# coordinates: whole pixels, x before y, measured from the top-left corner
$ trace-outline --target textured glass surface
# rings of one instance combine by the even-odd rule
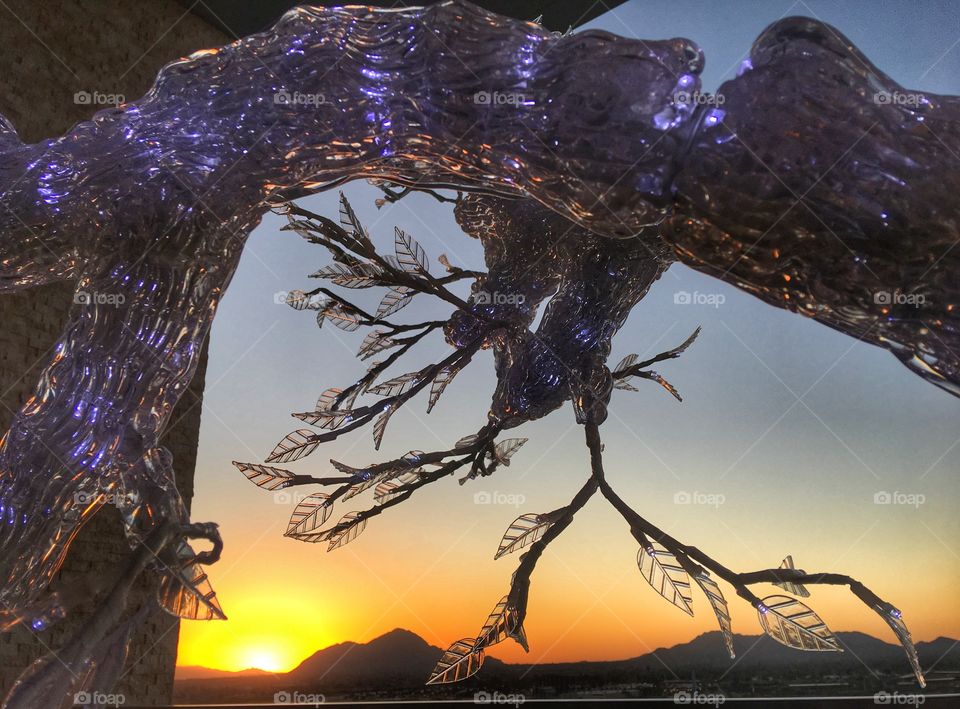
[[[739,77],[721,85],[722,110],[705,109],[674,182],[677,207],[662,231],[683,262],[747,290],[765,301],[811,317],[855,337],[887,348],[919,375],[960,396],[960,255],[954,247],[960,235],[956,195],[960,186],[960,98],[906,90],[880,71],[836,29],[807,18],[790,18],[772,25],[756,41]]]
[[[517,325],[516,329],[501,331],[495,347],[498,381],[490,415],[511,425],[544,416],[571,398],[571,388],[585,384],[604,398],[612,390],[612,380],[605,366],[612,339],[634,306],[672,261],[672,255],[651,227],[631,238],[619,240],[603,237],[530,200],[508,200],[486,197],[469,197],[456,206],[456,217],[466,233],[482,240],[488,272],[476,280],[472,288],[471,312]],[[484,322],[458,310],[447,326],[448,339],[454,346],[465,346],[484,328]],[[527,330],[538,308],[548,295],[549,301],[534,333]]]

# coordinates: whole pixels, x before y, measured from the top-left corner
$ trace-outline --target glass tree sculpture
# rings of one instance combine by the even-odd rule
[[[788,554],[779,568],[740,573],[732,571],[698,548],[685,545],[638,514],[614,491],[604,476],[600,430],[614,389],[635,391],[634,378],[652,380],[681,402],[679,391],[650,366],[679,357],[697,339],[699,328],[679,346],[643,361],[632,353],[611,369],[605,365],[612,339],[632,308],[674,259],[668,249],[645,236],[613,242],[570,223],[536,202],[459,194],[454,210],[462,230],[483,241],[487,272],[469,271],[440,258],[446,276],[431,274],[429,257],[413,237],[395,228],[392,254],[381,254],[342,192],[339,223],[290,202],[277,208],[288,217],[287,229],[328,250],[333,262],[311,275],[345,289],[387,288],[375,312],[370,313],[327,286],[289,292],[287,304],[347,332],[366,329],[357,356],[363,360],[382,355],[353,385],[323,391],[314,410],[292,414],[313,428],[296,429],[279,442],[263,463],[233,463],[253,483],[269,491],[304,485],[333,487],[333,492],[312,492],[299,501],[284,532],[288,538],[338,549],[358,537],[370,519],[409,499],[417,490],[465,470],[460,485],[506,466],[528,439],[500,434],[548,414],[569,401],[587,439],[590,475],[570,504],[549,512],[521,514],[506,530],[494,558],[524,550],[508,589],[475,636],[458,640],[444,653],[427,683],[460,682],[481,669],[485,648],[511,638],[527,649],[524,626],[531,575],[546,546],[571,524],[575,515],[597,491],[622,515],[639,546],[637,563],[646,581],[669,602],[691,615],[695,584],[713,609],[732,660],[734,651],[730,612],[717,578],[757,609],[760,626],[774,640],[799,651],[843,651],[827,625],[801,599],[809,596],[806,585],[845,585],[894,630],[921,685],[924,681],[915,648],[898,609],[848,575],[799,571]],[[498,379],[485,426],[440,451],[413,450],[396,459],[356,467],[331,459],[336,475],[317,477],[275,466],[298,461],[340,436],[369,425],[378,450],[392,415],[420,393],[426,393],[428,413],[480,348],[493,348]],[[412,348],[433,332],[442,333],[453,349],[445,359],[399,375],[387,374]],[[440,298],[455,307],[449,319],[397,324],[391,317],[421,294]],[[373,489],[373,506],[347,512],[328,526],[335,505]],[[472,279],[470,300],[464,302],[446,286],[461,279]],[[752,585],[772,582],[792,595],[755,596]],[[539,303],[550,297],[536,331],[529,330]],[[375,397],[370,404],[357,403],[364,394]],[[391,199],[401,194],[381,185]]]
[[[519,445],[495,441],[500,432],[572,402],[591,451],[592,476],[570,507],[517,522],[507,546],[528,546],[505,603],[478,640],[455,646],[434,681],[459,678],[492,638],[521,633],[527,582],[538,555],[597,489],[624,515],[640,545],[643,573],[683,607],[690,581],[701,586],[724,624],[719,577],[758,609],[766,631],[793,645],[832,643],[819,622],[805,629],[795,600],[761,601],[747,586],[770,579],[789,586],[842,582],[890,623],[916,662],[900,613],[849,578],[783,568],[738,575],[653,527],[621,501],[603,479],[598,431],[611,391],[636,376],[668,384],[643,361],[607,368],[610,339],[656,277],[674,258],[788,309],[890,350],[921,377],[959,395],[957,210],[960,98],[908,92],[881,72],[834,28],[805,18],[782,19],[758,37],[740,76],[722,85],[723,107],[684,99],[698,90],[703,54],[690,40],[640,41],[594,31],[563,36],[453,0],[422,9],[297,8],[269,31],[165,66],[147,96],[96,115],[61,137],[28,146],[0,116],[0,289],[13,290],[65,279],[76,281],[75,306],[32,398],[19,410],[0,447],[0,628],[24,622],[43,629],[93,593],[104,598],[96,617],[71,643],[67,662],[42,660],[26,673],[7,699],[7,707],[45,705],[82,687],[107,687],[129,627],[117,626],[131,578],[148,567],[161,576],[160,605],[182,618],[223,618],[203,568],[220,555],[216,525],[191,523],[173,481],[171,456],[157,442],[196,368],[200,347],[251,230],[271,205],[307,223],[301,227],[334,253],[340,286],[355,278],[390,285],[384,312],[365,314],[332,291],[305,295],[300,305],[346,327],[379,326],[365,352],[401,341],[390,362],[428,332],[442,330],[456,353],[404,381],[368,382],[328,395],[303,421],[328,427],[326,434],[294,433],[271,458],[278,463],[369,422],[382,433],[388,413],[428,386],[441,389],[481,346],[495,349],[498,380],[488,427],[450,450],[343,473],[342,487],[374,479],[390,502],[408,498],[421,479],[387,480],[384,472],[430,467],[429,478],[469,465],[468,477],[492,473]],[[488,272],[431,275],[412,241],[398,233],[396,261],[378,255],[347,216],[348,228],[300,212],[296,198],[364,177],[415,190],[451,188],[465,194],[455,207],[464,230],[484,241]],[[106,587],[47,593],[77,529],[108,502],[120,508],[133,549],[129,568]],[[449,321],[409,329],[386,320],[417,291],[443,298],[455,308]],[[443,279],[477,278],[469,303],[453,298]],[[522,303],[480,302],[493,288],[525,296]],[[345,543],[367,517],[337,523],[334,534]],[[379,403],[350,408],[361,392],[386,394]],[[536,305],[549,299],[541,325],[529,332]],[[211,540],[211,551],[195,553],[189,539]],[[516,101],[491,101],[492,92],[508,92]]]

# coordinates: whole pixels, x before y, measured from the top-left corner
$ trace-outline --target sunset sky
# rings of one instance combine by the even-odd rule
[[[675,264],[637,307],[614,342],[613,363],[628,353],[651,355],[679,344],[700,324],[704,332],[685,355],[658,368],[685,396],[681,405],[654,384],[641,381],[639,393],[615,392],[603,433],[608,478],[622,496],[653,523],[739,572],[777,566],[787,553],[805,570],[846,572],[901,608],[916,640],[960,635],[960,564],[959,401],[910,373],[893,356]],[[269,214],[251,237],[213,327],[192,516],[197,521],[219,521],[225,544],[223,559],[208,571],[229,621],[181,623],[178,664],[237,670],[252,666],[284,672],[321,647],[346,640],[367,641],[396,627],[408,628],[439,647],[475,633],[508,587],[518,554],[492,560],[503,531],[522,512],[546,512],[568,503],[589,474],[583,434],[568,406],[512,434],[530,438],[509,468],[460,487],[452,477],[421,490],[409,500],[372,520],[358,540],[335,552],[282,537],[294,505],[248,483],[229,461],[261,462],[278,441],[302,424],[289,413],[311,409],[322,390],[355,382],[367,367],[354,357],[364,334],[317,327],[312,315],[275,303],[276,292],[317,287],[307,275],[330,262],[325,251],[279,229],[283,219]],[[526,625],[531,654],[508,641],[490,651],[508,662],[624,658],[690,639],[717,626],[705,597],[694,595],[695,619],[668,604],[644,581],[636,565],[637,546],[621,517],[597,495],[545,553],[533,576]],[[810,15],[837,26],[883,70],[909,89],[960,94],[960,26],[948,3],[716,2],[632,0],[587,26],[651,40],[685,35],[701,45],[707,58],[703,87],[711,91],[733,75],[759,31],[783,15]],[[422,396],[395,414],[378,453],[366,428],[325,446],[289,468],[301,473],[330,474],[330,457],[356,466],[391,459],[411,449],[440,450],[483,425],[494,381],[491,353],[484,353],[453,382],[429,417]],[[433,259],[444,253],[454,265],[483,268],[481,245],[460,233],[449,206],[418,194],[377,211],[374,188],[355,182],[344,191],[377,243],[390,249],[395,224],[416,237]],[[815,587],[809,603],[834,631],[861,630],[895,643],[886,625],[844,588]],[[761,633],[753,609],[724,584],[736,633]],[[399,374],[440,358],[449,350],[438,335],[395,371]],[[420,297],[397,320],[442,316],[449,310]],[[873,496],[882,491],[924,495],[922,505],[876,505]],[[333,191],[304,200],[306,208],[336,218],[338,195]],[[677,291],[724,295],[721,306],[674,304]],[[477,492],[522,496],[522,504],[475,504]],[[682,492],[723,497],[720,505],[674,503]],[[372,506],[372,491],[339,506],[334,515]],[[351,291],[363,303],[377,302],[378,292]],[[778,590],[756,587],[761,596]]]

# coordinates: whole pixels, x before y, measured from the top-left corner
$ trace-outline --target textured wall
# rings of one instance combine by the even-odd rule
[[[154,0],[144,3],[121,0],[4,0],[0,5],[0,112],[11,120],[25,143],[57,136],[105,105],[97,103],[112,93],[134,99],[149,89],[160,66],[200,48],[221,45],[230,40],[172,0]],[[13,294],[0,294],[0,430],[6,431],[14,412],[29,398],[62,327],[72,300],[72,284],[58,284]],[[134,642],[128,666],[120,687],[128,704],[162,704],[170,702],[179,625],[172,617],[161,612],[151,616]],[[113,508],[103,510],[78,536],[57,582],[67,584],[82,574],[104,572],[130,552]],[[174,453],[180,490],[188,503],[192,496],[205,354],[197,377],[180,402],[163,444]],[[37,636],[23,628],[0,636],[0,694],[4,694],[22,669],[49,648],[56,649],[82,616],[82,612],[69,621]],[[76,101],[77,91],[90,93],[90,102]],[[141,594],[149,593],[153,578],[145,578]]]

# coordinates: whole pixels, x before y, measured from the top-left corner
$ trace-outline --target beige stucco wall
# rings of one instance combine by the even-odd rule
[[[221,45],[230,40],[172,0],[5,0],[0,5],[0,112],[11,120],[25,143],[59,135],[76,123],[89,117],[97,107],[75,103],[74,94],[83,91],[139,97],[150,87],[160,66],[200,48]],[[6,430],[14,412],[29,398],[66,318],[72,298],[72,284],[59,284],[0,296],[0,429]],[[164,613],[151,616],[132,646],[130,663],[119,688],[128,704],[168,704],[171,696],[178,635],[178,622]],[[118,562],[129,552],[115,512],[106,508],[81,532],[61,573],[63,582]],[[192,496],[205,356],[200,371],[172,417],[175,422],[162,443],[174,453],[181,493],[188,502]],[[80,616],[37,636],[23,628],[0,636],[0,694],[4,694],[21,670],[49,647],[56,650]]]

